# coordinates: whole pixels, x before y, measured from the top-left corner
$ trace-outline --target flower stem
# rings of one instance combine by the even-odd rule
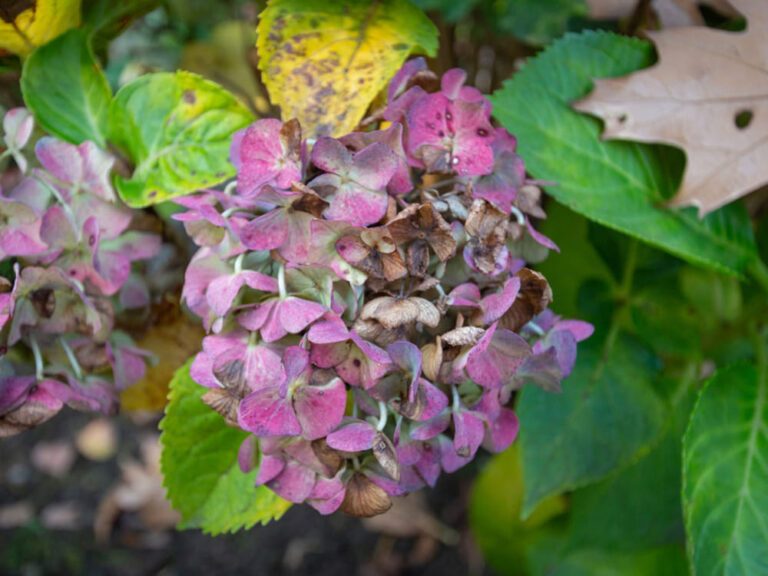
[[[60,343],[66,354],[78,380],[82,380],[83,375],[81,367],[75,355],[70,347],[64,338],[60,337],[59,339]]]
[[[34,336],[30,335],[30,345],[34,356],[35,366],[35,372],[36,380],[42,380],[43,376],[43,360],[41,352],[38,344]]]
[[[382,401],[378,401],[379,409],[379,420],[376,427],[377,431],[382,431],[386,425],[388,414],[386,404]]]

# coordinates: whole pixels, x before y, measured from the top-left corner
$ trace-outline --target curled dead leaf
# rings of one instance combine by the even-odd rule
[[[517,274],[520,279],[521,286],[517,298],[513,304],[499,321],[499,326],[508,330],[517,331],[535,316],[543,311],[551,304],[553,297],[551,288],[545,277],[540,273],[523,267]]]

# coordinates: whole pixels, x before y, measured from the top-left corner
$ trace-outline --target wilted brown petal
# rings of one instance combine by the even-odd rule
[[[539,273],[523,267],[517,274],[521,282],[521,287],[515,302],[499,321],[499,326],[513,331],[517,331],[535,316],[547,308],[553,299],[552,291],[545,277]]]
[[[315,455],[318,459],[326,468],[327,476],[332,477],[340,470],[343,464],[344,460],[340,452],[328,446],[325,438],[313,441],[312,441],[311,445]]]
[[[389,438],[381,432],[378,432],[373,442],[372,446],[373,454],[379,463],[390,477],[397,482],[400,482],[401,469],[395,448]]]
[[[297,160],[299,159],[301,150],[301,129],[299,121],[295,118],[294,118],[284,123],[280,131],[280,137],[281,143],[288,154]]]
[[[237,359],[226,362],[219,367],[213,370],[215,376],[234,397],[241,399],[249,393],[249,388],[245,378],[244,363],[241,359]]]
[[[205,392],[201,398],[204,403],[222,416],[228,425],[234,427],[238,427],[238,410],[241,399],[236,396],[230,391],[226,389],[212,388]]]
[[[453,346],[476,345],[486,330],[482,328],[471,326],[466,326],[464,327],[459,327],[445,333],[441,336],[442,342],[449,346]]]
[[[421,349],[422,355],[422,370],[425,376],[430,380],[435,381],[438,377],[441,364],[442,364],[443,354],[440,336],[437,336],[436,342],[427,344]]]
[[[372,482],[363,474],[356,472],[350,479],[348,483],[344,499],[341,505],[340,509],[347,514],[358,517],[371,517],[384,513],[392,506],[392,502],[386,492],[381,488]]]
[[[422,240],[418,240],[411,243],[408,247],[406,255],[407,269],[411,276],[418,277],[422,277],[426,274],[429,264],[429,250],[426,242]]]

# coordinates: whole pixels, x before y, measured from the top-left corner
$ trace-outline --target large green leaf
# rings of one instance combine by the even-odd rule
[[[110,140],[128,156],[135,166],[132,178],[116,177],[116,184],[121,197],[129,206],[140,207],[156,203],[220,183],[235,174],[235,168],[229,161],[229,148],[233,133],[249,124],[254,119],[249,111],[231,94],[216,84],[191,73],[181,71],[176,73],[157,73],[143,76],[122,88],[115,97],[111,107]]]
[[[581,35],[568,35],[531,61],[491,97],[496,118],[519,138],[519,150],[532,174],[539,179],[555,181],[559,185],[546,187],[547,192],[574,210],[604,225],[636,237],[694,263],[706,265],[733,273],[742,273],[756,257],[756,249],[748,217],[740,205],[731,205],[699,221],[694,210],[668,210],[660,204],[674,192],[682,172],[682,153],[657,146],[615,141],[605,142],[600,139],[600,123],[595,119],[570,109],[570,102],[587,94],[595,77],[620,76],[650,65],[653,61],[653,49],[648,42],[600,32],[587,32]]]
[[[683,492],[689,556],[696,576],[751,576],[768,573],[768,404],[766,400],[768,389],[767,363],[761,354],[761,366],[738,365],[721,370],[710,380],[702,391],[685,437]]]
[[[107,135],[111,94],[106,78],[96,62],[89,46],[87,32],[81,29],[74,29],[64,34],[34,51],[24,64],[21,81],[21,86],[26,104],[34,114],[38,124],[49,133],[76,144],[90,140],[104,148]]]
[[[563,383],[563,393],[559,395],[550,394],[532,386],[525,386],[516,405],[521,427],[520,438],[523,462],[525,493],[523,511],[524,518],[546,497],[596,482],[612,471],[629,464],[657,440],[662,431],[666,408],[651,386],[658,369],[658,360],[640,344],[624,336],[619,336],[612,345],[601,348],[596,338],[581,344],[575,370]]]
[[[684,549],[680,546],[667,546],[638,551],[615,551],[585,548],[559,554],[553,553],[558,542],[550,539],[540,539],[530,553],[531,575],[536,576],[685,576],[687,569]],[[610,531],[610,525],[603,528]]]
[[[201,397],[205,390],[190,378],[188,364],[179,369],[171,382],[169,400],[165,416],[160,425],[162,447],[161,467],[170,502],[182,515],[182,528],[199,527],[211,534],[234,531],[279,518],[291,505],[265,487],[254,487],[256,471],[244,475],[240,470],[236,459],[239,448],[247,433],[227,426],[219,415],[202,402]]]
[[[342,135],[354,129],[375,97],[402,65],[410,53],[419,52],[434,56],[437,51],[437,29],[421,11],[407,0],[339,0],[323,3],[316,0],[270,0],[261,15],[258,30],[259,65],[273,103],[279,105],[284,119],[298,118],[306,135]]]

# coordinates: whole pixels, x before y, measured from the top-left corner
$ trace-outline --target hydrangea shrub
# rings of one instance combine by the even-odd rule
[[[34,144],[35,168],[25,154],[33,131],[34,119],[25,108],[10,109],[3,120],[5,153],[13,157],[20,172],[9,189],[0,191],[0,261],[3,265],[0,280],[0,437],[11,436],[48,420],[66,405],[74,409],[112,414],[118,410],[119,393],[142,377],[151,354],[137,348],[128,334],[115,327],[124,313],[144,309],[149,303],[149,288],[142,275],[142,263],[158,255],[163,244],[159,234],[140,230],[133,219],[137,214],[120,203],[109,180],[114,158],[89,141],[78,146],[49,136],[42,137]]]
[[[562,319],[548,308],[553,296],[545,278],[525,265],[557,246],[533,227],[532,218],[545,218],[536,183],[528,180],[512,134],[490,123],[491,105],[477,89],[465,85],[466,73],[454,68],[438,79],[420,58],[408,61],[389,83],[386,108],[364,121],[371,129],[334,138],[303,139],[298,120],[261,119],[235,134],[230,151],[238,179],[225,188],[176,199],[187,210],[177,216],[199,248],[186,270],[183,299],[209,332],[190,368],[192,379],[208,389],[201,398],[231,426],[250,433],[240,448],[239,463],[243,473],[258,468],[256,481],[292,503],[306,502],[325,515],[340,510],[360,517],[386,512],[394,497],[435,483],[442,472],[452,473],[470,462],[480,448],[499,453],[514,443],[519,421],[510,406],[513,393],[526,384],[556,392],[575,364],[577,343],[593,332],[589,323]]]

